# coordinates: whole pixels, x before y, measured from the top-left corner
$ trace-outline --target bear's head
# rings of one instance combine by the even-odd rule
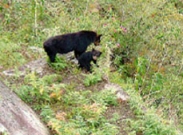
[[[97,46],[100,44],[102,34],[98,35],[97,34],[95,41],[94,40],[94,45]]]
[[[94,60],[97,60],[98,57],[101,57],[99,56],[103,53],[97,50],[93,49],[92,50],[92,55]]]

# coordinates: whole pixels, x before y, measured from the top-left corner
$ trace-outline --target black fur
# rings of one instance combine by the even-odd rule
[[[81,54],[85,52],[88,46],[92,43],[96,44],[94,45],[99,45],[100,41],[100,39],[101,35],[97,35],[97,33],[92,31],[80,31],[75,33],[71,33],[55,36],[50,38],[43,43],[43,46],[45,51],[49,57],[51,62],[54,62],[57,53],[64,54],[69,52],[74,51],[75,57],[78,59]]]
[[[85,69],[90,72],[91,72],[91,61],[92,61],[96,64],[97,64],[96,61],[97,63],[97,58],[101,56],[99,55],[103,54],[99,51],[94,49],[91,50],[93,51],[89,51],[84,53],[78,58],[79,66],[80,68]],[[96,57],[96,59],[93,58]]]

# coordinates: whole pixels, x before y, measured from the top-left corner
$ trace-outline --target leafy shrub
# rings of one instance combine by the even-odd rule
[[[140,133],[146,135],[153,135],[151,134],[157,135],[161,134],[162,135],[174,135],[176,134],[174,130],[175,129],[168,126],[162,121],[158,119],[157,118],[156,116],[152,115],[150,117],[150,113],[149,115],[144,117],[140,120],[132,121],[134,120],[130,121],[131,126],[133,131],[130,133],[135,132],[136,134]]]
[[[106,106],[112,106],[114,102],[115,106],[117,103],[117,101],[114,95],[109,95],[112,93],[108,91],[99,92],[101,93],[96,92],[93,94],[94,93],[88,90],[82,91],[69,90],[67,89],[61,99],[62,105],[62,109],[58,112],[56,111],[54,115],[58,119],[52,118],[52,113],[44,116],[51,118],[48,120],[48,124],[52,130],[53,130],[57,133],[68,134],[76,134],[74,133],[83,134],[109,134],[114,134],[118,133],[118,130],[116,126],[112,124],[109,124],[108,120],[103,116],[103,114],[106,110]]]
[[[60,71],[66,68],[68,65],[65,59],[60,57],[59,59],[57,56],[54,63],[49,62],[49,65],[54,69]]]
[[[56,98],[58,100],[60,99],[63,91],[62,88],[65,86],[61,84],[59,85],[55,85],[53,84],[61,81],[59,75],[53,75],[45,76],[42,78],[38,78],[35,73],[29,73],[25,78],[25,83],[27,83],[18,89],[20,90],[17,90],[18,95],[25,101],[29,103],[35,102],[40,103],[50,102],[52,98]],[[55,82],[54,83],[52,82],[52,83],[49,81],[54,81],[55,79]]]
[[[93,95],[92,98],[94,101],[99,101],[100,103],[105,105],[106,106],[117,106],[118,105],[117,98],[114,92],[113,92],[109,90],[101,90],[100,92]]]
[[[43,119],[46,123],[47,122],[52,118],[54,118],[54,113],[52,109],[49,105],[46,105],[42,107],[40,115]]]
[[[99,74],[89,74],[85,75],[85,77],[84,81],[83,81],[85,86],[89,86],[93,85],[102,80],[101,75]]]

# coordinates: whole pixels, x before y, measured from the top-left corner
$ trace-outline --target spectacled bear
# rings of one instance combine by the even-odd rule
[[[88,31],[82,30],[84,31],[81,31],[73,33],[69,33],[61,35],[58,35],[50,38],[46,40],[43,44],[44,49],[47,54],[48,55],[51,62],[54,62],[57,53],[64,54],[69,52],[74,51],[74,54],[77,59],[78,59],[81,54],[85,52],[88,46],[92,43],[94,43],[95,46],[99,45],[100,41],[100,39],[102,35],[97,35],[97,33],[93,31]]]
[[[99,58],[102,53],[100,51],[93,49],[91,50],[93,51],[89,51],[82,54],[78,59],[79,67],[83,69],[85,69],[90,72],[91,72],[91,62],[92,60],[94,64],[98,64],[97,63],[98,56]]]

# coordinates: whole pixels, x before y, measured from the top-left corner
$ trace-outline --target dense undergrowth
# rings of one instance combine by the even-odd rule
[[[82,82],[86,89],[84,90],[76,90],[77,81],[70,84],[62,83],[64,71],[71,68],[72,75],[79,76],[83,73],[70,63],[59,59],[51,67],[56,71],[55,74],[47,75],[41,78],[33,73],[28,74],[23,80],[19,86],[11,85],[11,86],[23,100],[32,106],[41,116],[43,120],[55,134],[90,134],[103,135],[120,134],[120,127],[110,121],[118,120],[118,116],[114,116],[113,120],[108,120],[103,116],[109,106],[118,106],[113,91],[93,90],[87,89],[88,86],[95,85],[105,77],[112,82],[119,84],[128,92],[131,97],[129,102],[131,108],[135,115],[135,118],[126,120],[128,124],[126,131],[130,134],[159,135],[178,134],[178,130],[183,129],[183,109],[182,100],[183,88],[182,81],[183,73],[182,50],[183,8],[182,0],[167,0],[163,1],[155,0],[150,1],[136,0],[127,1],[102,0],[98,1],[94,0],[73,1],[69,0],[57,1],[35,0],[25,1],[21,0],[13,1],[2,0],[0,3],[0,32],[1,36],[0,43],[0,49],[1,53],[0,58],[0,71],[10,68],[15,68],[28,62],[46,56],[46,54],[42,51],[36,53],[32,47],[42,48],[42,44],[48,37],[69,32],[75,32],[81,30],[94,30],[103,35],[100,49],[103,53],[99,62],[100,68],[95,68],[94,74],[83,75]],[[116,72],[110,72],[110,65],[115,68]]]
[[[159,114],[165,116],[176,125],[182,129],[182,100],[182,72],[183,74],[182,65],[182,51],[183,53],[182,44],[182,20],[183,22],[182,9],[183,9],[181,1],[177,0],[178,1],[154,1],[141,3],[133,1],[133,3],[129,2],[127,7],[126,5],[123,10],[128,12],[122,16],[124,24],[127,28],[128,32],[124,34],[120,38],[119,44],[122,46],[114,50],[114,64],[116,65],[119,72],[124,79],[129,77],[133,78],[135,88],[139,93],[142,97],[149,107],[153,107],[156,108]],[[115,35],[119,37],[120,32]]]

